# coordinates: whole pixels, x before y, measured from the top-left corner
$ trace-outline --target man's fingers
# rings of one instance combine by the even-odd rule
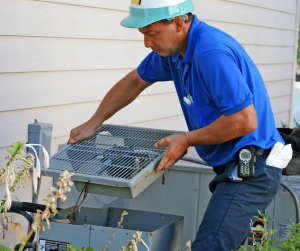
[[[83,133],[78,134],[77,136],[70,138],[68,143],[73,144],[79,143],[78,142],[83,140],[86,139],[86,138]]]
[[[67,144],[74,144],[74,136],[70,136],[69,140],[68,140]]]
[[[159,166],[156,170],[155,172],[157,173],[163,170],[167,169],[172,166],[175,162],[173,159],[169,159],[165,164],[161,166],[159,164]]]
[[[163,170],[166,169],[167,169],[172,166],[175,162],[173,159],[169,159],[169,160],[166,164]]]
[[[161,148],[163,146],[167,145],[166,142],[166,138],[162,139],[156,142],[154,146],[157,148]]]
[[[164,157],[163,157],[155,171],[157,173],[164,169],[169,160],[169,158],[166,153],[165,153]]]

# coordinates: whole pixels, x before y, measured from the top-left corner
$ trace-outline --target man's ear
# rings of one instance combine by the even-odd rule
[[[173,21],[175,28],[177,32],[181,31],[183,27],[183,20],[179,17],[175,17]]]

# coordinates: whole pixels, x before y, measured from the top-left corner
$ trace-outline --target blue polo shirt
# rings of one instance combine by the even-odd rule
[[[138,67],[138,74],[145,81],[149,83],[154,83],[158,81],[169,81],[173,80],[188,128],[191,131],[202,128],[210,124],[222,115],[231,115],[253,104],[257,113],[258,125],[257,130],[244,136],[221,144],[196,147],[197,152],[202,159],[212,166],[217,166],[229,163],[236,158],[236,152],[242,147],[248,145],[254,145],[264,149],[269,149],[277,142],[284,142],[276,128],[272,111],[267,91],[262,78],[257,68],[254,63],[240,44],[234,39],[227,34],[198,20],[195,15],[188,36],[188,44],[187,51],[183,59],[179,52],[172,56],[162,57],[157,53],[153,52],[148,55]],[[194,102],[189,106],[184,102],[183,98],[187,96],[190,92]]]

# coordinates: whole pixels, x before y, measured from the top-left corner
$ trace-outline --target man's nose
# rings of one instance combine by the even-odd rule
[[[146,36],[144,36],[144,43],[146,48],[148,48],[153,47],[153,43],[152,43],[151,39]]]

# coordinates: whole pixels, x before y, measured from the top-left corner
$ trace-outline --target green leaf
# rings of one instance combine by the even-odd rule
[[[272,234],[274,234],[278,232],[278,230],[277,229],[273,229],[272,232]]]
[[[247,251],[247,249],[243,246],[239,246],[241,247],[237,250],[240,251]]]
[[[260,247],[261,247],[261,245],[258,241],[257,243],[256,241],[255,246]]]
[[[262,222],[265,227],[267,224],[267,219],[264,218]]]
[[[94,248],[90,247],[87,247],[82,250],[84,251],[94,251]]]
[[[248,250],[252,250],[252,245],[248,245]]]
[[[69,244],[67,246],[67,251],[78,251],[81,250]]]
[[[19,141],[15,143],[12,147],[12,149],[9,149],[6,151],[12,155],[12,157],[14,157],[19,154],[21,154],[21,151],[26,149],[23,148],[23,147],[25,144]]]
[[[94,251],[94,248],[90,247],[83,248],[82,250],[75,247],[69,244],[67,246],[67,251]]]
[[[19,247],[18,251],[23,251],[23,250],[25,246],[25,244],[21,244]]]
[[[13,250],[4,246],[0,244],[0,251],[13,251]]]
[[[300,233],[295,233],[294,237],[296,240],[300,240]]]
[[[271,212],[267,212],[265,215],[265,217],[268,217],[270,213]]]
[[[263,214],[258,210],[259,215],[263,217]]]
[[[261,233],[262,234],[266,233],[265,232],[264,228],[260,225],[258,225],[256,226]]]

